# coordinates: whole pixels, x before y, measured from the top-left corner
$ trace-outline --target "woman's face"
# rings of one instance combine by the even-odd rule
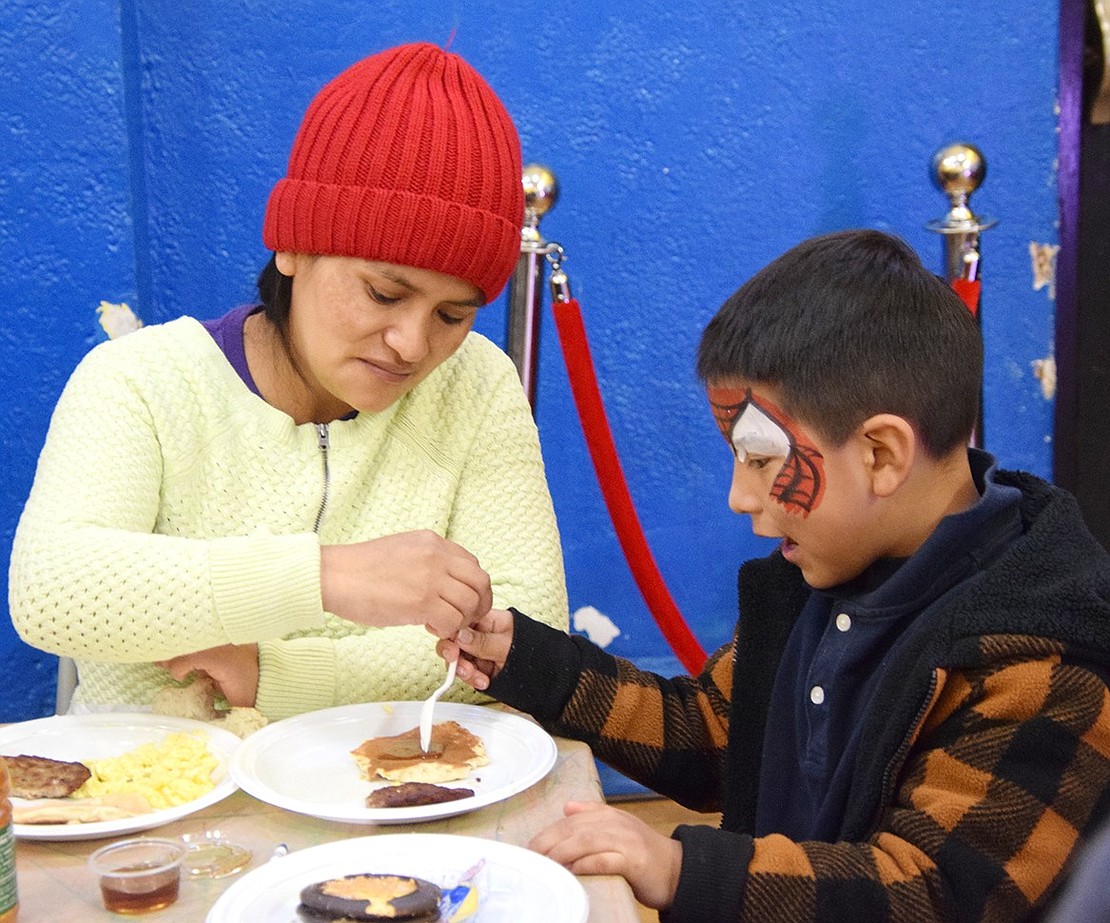
[[[483,297],[477,287],[463,280],[429,270],[350,257],[278,252],[277,269],[293,279],[288,341],[308,391],[309,418],[322,423],[352,411],[375,412],[387,408],[427,377],[436,367],[454,353],[471,329]]]

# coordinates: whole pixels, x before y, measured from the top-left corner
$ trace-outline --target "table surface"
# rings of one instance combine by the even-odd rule
[[[188,817],[149,831],[149,835],[173,837],[215,829],[251,849],[253,856],[248,871],[264,863],[282,842],[292,851],[347,838],[408,832],[448,834],[486,838],[524,847],[535,833],[562,815],[562,805],[566,800],[603,801],[595,763],[587,745],[556,737],[558,753],[555,767],[543,780],[507,800],[464,814],[415,824],[397,825],[357,825],[322,820],[273,807],[241,791]],[[17,882],[20,900],[20,923],[43,920],[58,923],[127,919],[102,908],[97,879],[86,868],[86,858],[107,840],[53,841],[18,839],[16,845]],[[638,907],[624,878],[613,876],[584,876],[579,878],[588,895],[590,923],[638,923]],[[242,876],[211,880],[182,880],[179,900],[166,909],[132,919],[148,919],[162,923],[200,923],[223,891]]]

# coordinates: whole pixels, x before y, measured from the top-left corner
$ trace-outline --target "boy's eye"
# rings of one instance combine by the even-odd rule
[[[445,311],[440,311],[439,316],[444,323],[451,326],[461,324],[467,320],[467,316],[459,316],[453,315]]]
[[[745,462],[748,467],[754,470],[763,470],[773,460],[769,457],[761,456],[754,456],[749,454]]]

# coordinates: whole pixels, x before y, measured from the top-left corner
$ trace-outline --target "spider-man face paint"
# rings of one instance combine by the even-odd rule
[[[751,389],[732,389],[709,387],[708,396],[717,425],[742,464],[749,454],[774,458],[782,457],[784,461],[774,480],[770,495],[788,511],[806,516],[818,506],[824,489],[823,456],[817,448],[807,441],[801,429],[792,419],[770,402],[753,394]]]

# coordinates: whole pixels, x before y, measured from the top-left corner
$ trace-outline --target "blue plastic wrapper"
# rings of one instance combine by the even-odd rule
[[[445,884],[441,885],[440,913],[441,919],[447,923],[461,923],[474,919],[480,907],[480,893],[481,873],[485,863],[485,859],[481,859],[459,876],[450,878],[456,883],[451,886]]]

